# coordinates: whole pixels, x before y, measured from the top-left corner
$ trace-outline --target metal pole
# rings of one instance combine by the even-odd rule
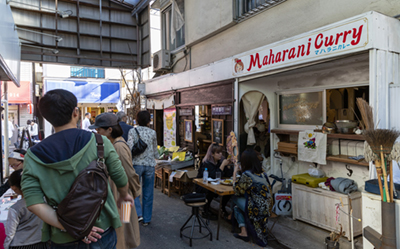
[[[6,159],[8,158],[9,152],[9,141],[8,122],[8,100],[6,99],[0,102],[4,103],[4,154],[5,158],[4,162],[5,176],[8,177],[9,175],[8,159],[7,161]],[[5,98],[7,98],[8,91],[7,90],[7,82],[4,82],[4,87],[5,89],[4,94]]]

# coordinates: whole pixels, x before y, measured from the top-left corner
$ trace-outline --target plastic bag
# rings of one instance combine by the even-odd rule
[[[309,165],[310,167],[308,170],[308,174],[313,177],[320,178],[325,177],[325,173],[321,168],[320,170],[319,166],[315,167],[314,165]]]

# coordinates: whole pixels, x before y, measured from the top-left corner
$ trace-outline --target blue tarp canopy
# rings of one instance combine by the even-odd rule
[[[73,93],[77,98],[79,103],[118,103],[120,96],[120,84],[117,82],[94,82],[67,80],[46,80],[44,88],[46,92],[56,89],[62,89],[67,90]]]

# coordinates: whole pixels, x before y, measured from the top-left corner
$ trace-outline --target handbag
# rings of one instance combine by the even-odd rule
[[[136,128],[134,128],[138,136],[138,141],[133,145],[131,150],[132,156],[133,157],[137,156],[141,154],[146,150],[148,145],[140,138],[140,135]]]
[[[101,213],[101,211],[106,202],[108,194],[108,171],[104,161],[104,151],[103,140],[100,134],[95,134],[97,146],[97,151],[98,157],[94,160],[84,169],[79,173],[66,196],[58,205],[53,207],[56,211],[59,222],[61,223],[69,235],[70,235],[75,239],[81,239],[90,234],[91,230]]]

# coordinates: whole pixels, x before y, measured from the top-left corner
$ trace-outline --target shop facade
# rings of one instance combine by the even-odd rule
[[[356,98],[365,98],[373,108],[374,120],[378,128],[393,128],[400,129],[396,112],[398,101],[396,96],[400,96],[398,71],[399,67],[400,39],[398,31],[400,25],[398,20],[372,11],[283,40],[184,72],[162,76],[146,83],[146,94],[174,89],[205,86],[211,82],[231,80],[233,89],[233,128],[240,141],[242,133],[247,133],[256,127],[257,122],[248,123],[249,118],[265,120],[264,130],[271,131],[270,142],[270,156],[278,149],[277,143],[284,138],[290,141],[297,140],[298,130],[320,129],[325,122],[340,119],[357,119],[359,113],[355,102]],[[367,163],[343,162],[333,159],[321,168],[329,175],[335,177],[347,177],[350,172],[346,167],[352,170],[352,179],[357,183],[359,190],[363,190],[364,182],[370,178],[375,168]],[[295,155],[286,154],[282,158],[284,171],[287,178],[299,173],[307,172],[310,163],[300,162]],[[268,173],[280,174],[279,162],[271,156]],[[257,99],[245,97],[248,93],[256,93]],[[304,106],[303,110],[294,110],[300,106]],[[368,225],[368,218],[363,225]],[[364,247],[369,244],[365,240]],[[250,108],[253,104],[257,108]]]

